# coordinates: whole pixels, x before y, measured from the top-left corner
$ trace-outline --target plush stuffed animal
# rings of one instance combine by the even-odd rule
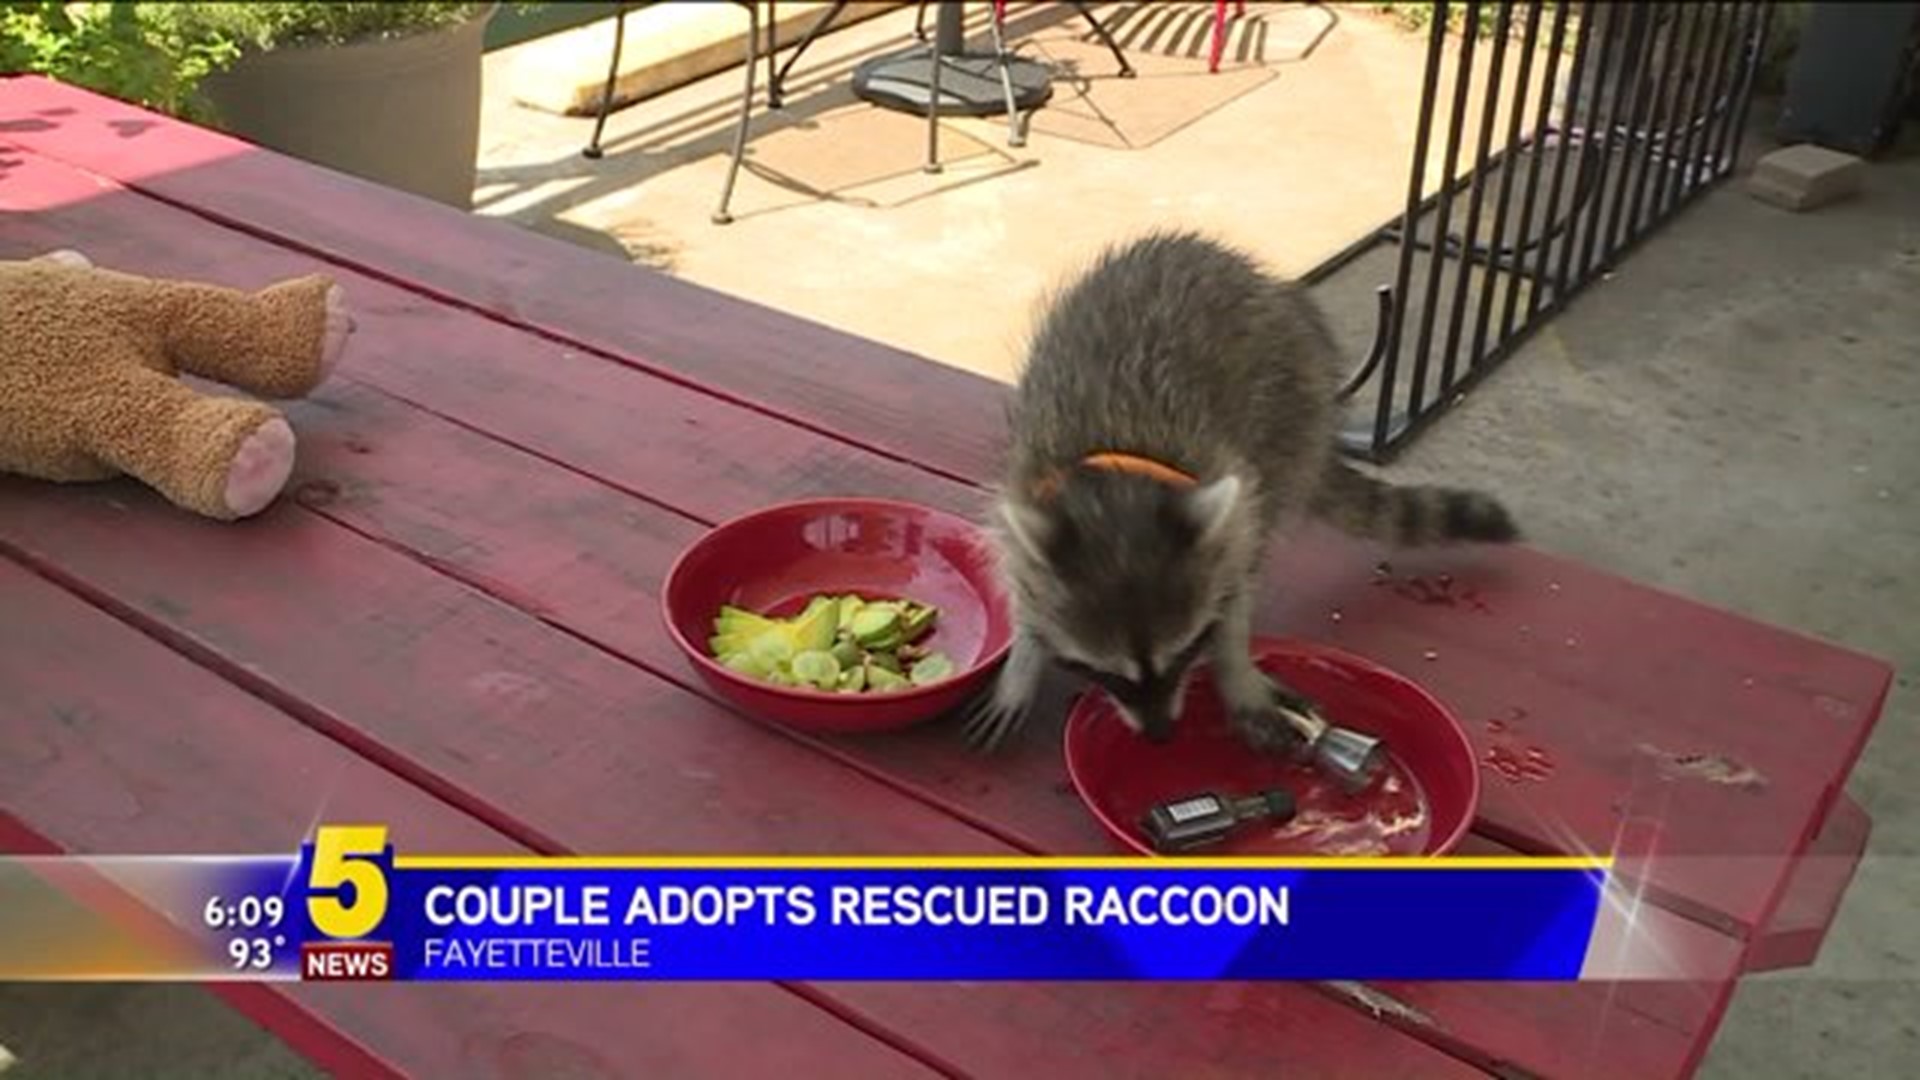
[[[96,268],[78,252],[61,251],[23,262],[0,262],[0,470],[51,481],[95,481],[128,474],[182,507],[219,521],[255,515],[278,497],[290,474],[295,456],[295,436],[281,412],[263,402],[202,393],[177,377],[189,373],[267,398],[290,399],[310,393],[335,369],[353,328],[340,286],[319,273],[251,292],[210,285],[148,278]]]

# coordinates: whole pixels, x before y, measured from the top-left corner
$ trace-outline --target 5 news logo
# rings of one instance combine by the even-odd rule
[[[307,890],[306,911],[313,933],[302,945],[301,978],[312,981],[387,980],[393,977],[393,946],[389,940],[374,940],[387,918],[390,894],[388,876],[394,860],[386,826],[322,826],[303,852]]]

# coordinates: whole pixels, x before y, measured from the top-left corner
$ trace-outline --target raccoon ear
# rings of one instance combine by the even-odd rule
[[[1230,474],[1195,490],[1185,498],[1184,509],[1189,521],[1197,530],[1202,541],[1213,539],[1231,519],[1241,500],[1243,489],[1240,479]]]

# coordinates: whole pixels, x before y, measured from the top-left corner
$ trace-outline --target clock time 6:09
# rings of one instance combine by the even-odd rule
[[[278,926],[285,916],[284,900],[277,896],[262,897],[247,895],[230,902],[219,896],[210,897],[203,910],[203,922],[209,929],[220,930],[236,927],[247,929]]]

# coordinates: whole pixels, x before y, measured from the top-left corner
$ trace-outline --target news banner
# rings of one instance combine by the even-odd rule
[[[531,980],[1574,980],[1594,977],[1595,930],[1605,905],[1609,859],[806,858],[774,857],[489,858],[406,854],[382,825],[327,825],[287,855],[0,858],[0,980],[522,981]],[[38,903],[20,903],[24,880],[41,889]]]

